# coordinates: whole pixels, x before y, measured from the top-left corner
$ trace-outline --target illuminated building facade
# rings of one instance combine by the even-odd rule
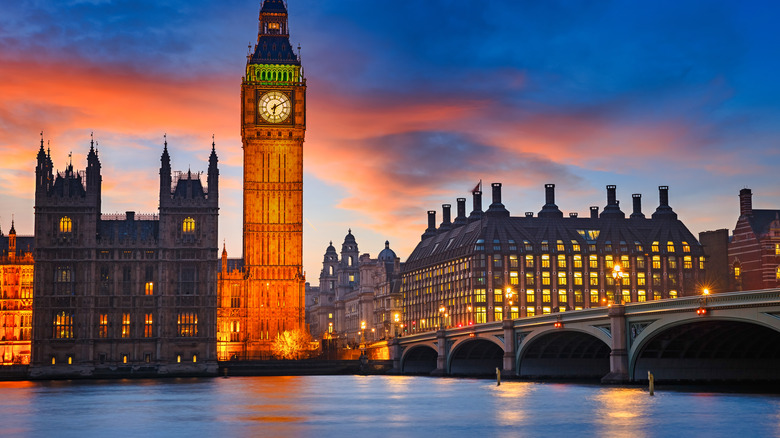
[[[369,342],[388,338],[393,335],[393,314],[401,312],[400,278],[401,262],[386,240],[385,247],[375,259],[366,253],[359,255],[358,245],[350,229],[344,240],[340,256],[331,243],[326,250],[323,260],[323,268],[320,275],[319,287],[309,288],[313,296],[307,296],[308,307],[307,311],[311,334],[314,339],[337,338],[343,343],[354,345],[363,340]]]
[[[740,205],[740,214],[728,245],[728,265],[730,272],[730,282],[731,290],[753,290],[780,287],[780,210],[752,209],[752,191],[746,188],[739,191]]]
[[[410,332],[436,330],[440,325],[461,326],[502,320],[506,316],[514,318],[601,306],[615,301],[615,292],[619,286],[622,302],[655,300],[701,293],[704,277],[704,256],[702,247],[668,204],[668,187],[660,186],[660,204],[650,219],[641,212],[641,194],[633,195],[634,211],[628,218],[619,208],[615,186],[607,186],[607,205],[601,213],[593,206],[589,218],[580,218],[575,212],[565,218],[554,201],[554,184],[546,184],[546,203],[538,214],[528,213],[521,217],[512,217],[501,201],[501,183],[493,183],[492,188],[493,201],[487,211],[482,211],[481,191],[474,191],[474,210],[466,217],[465,197],[458,199],[458,214],[453,222],[450,218],[450,205],[444,204],[442,224],[436,228],[435,211],[428,211],[428,228],[402,270],[402,285],[405,331]],[[611,272],[618,262],[626,275],[616,284]]]
[[[258,39],[253,52],[248,55],[245,74],[241,88],[241,131],[244,155],[243,240],[243,259],[240,273],[225,273],[219,283],[229,289],[220,289],[219,332],[219,352],[221,358],[262,358],[271,354],[271,346],[278,333],[296,329],[304,329],[304,278],[302,266],[303,200],[303,146],[305,130],[305,97],[306,85],[300,61],[289,41],[288,16],[285,3],[281,0],[264,0],[260,9]],[[235,303],[237,307],[223,307],[235,289],[242,295]]]
[[[206,188],[199,175],[191,172],[172,172],[166,140],[161,159],[158,214],[101,215],[101,165],[93,142],[89,148],[86,171],[75,171],[71,162],[63,172],[54,172],[50,154],[44,151],[42,139],[37,159],[35,203],[35,258],[33,310],[32,377],[142,373],[147,374],[216,373],[216,314],[218,195],[217,156],[212,142]]]
[[[29,364],[31,349],[33,283],[34,268],[32,251],[34,242],[31,236],[17,236],[13,223],[6,237],[0,230],[0,365]]]

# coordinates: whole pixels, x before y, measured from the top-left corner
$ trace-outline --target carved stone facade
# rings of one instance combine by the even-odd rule
[[[323,260],[323,268],[320,275],[319,287],[309,287],[307,293],[307,317],[313,339],[337,338],[342,345],[355,345],[363,341],[370,342],[389,338],[395,333],[393,323],[395,313],[401,312],[400,275],[401,265],[400,260],[390,248],[388,241],[376,259],[367,254],[359,255],[358,245],[350,230],[344,239],[340,257],[331,243],[327,248]]]
[[[260,10],[258,38],[253,53],[249,54],[241,88],[241,131],[244,155],[243,260],[235,263],[236,269],[227,270],[227,264],[220,275],[219,358],[245,359],[266,358],[272,354],[272,344],[276,336],[286,331],[305,328],[304,314],[303,235],[303,147],[306,119],[305,99],[306,85],[299,57],[294,52],[289,40],[286,5],[283,0],[264,0]]]
[[[216,312],[218,197],[218,179],[217,156],[212,142],[206,188],[201,181],[201,175],[188,172],[172,173],[166,140],[161,159],[158,214],[101,215],[101,168],[94,142],[90,145],[86,171],[75,171],[71,162],[63,172],[54,173],[50,154],[44,151],[42,139],[37,161],[35,203],[35,263],[33,309],[32,377],[127,374],[216,374]]]
[[[33,279],[34,270],[32,250],[33,246],[33,236],[17,236],[13,223],[6,237],[0,230],[0,365],[29,364],[31,352]]]

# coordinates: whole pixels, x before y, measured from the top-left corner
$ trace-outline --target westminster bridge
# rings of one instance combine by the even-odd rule
[[[395,372],[407,374],[458,375],[462,376],[495,374],[496,367],[505,375],[527,378],[600,378],[606,383],[620,383],[646,380],[650,370],[657,380],[708,380],[725,381],[780,380],[780,288],[686,297],[572,311],[414,334],[392,339],[389,346]]]

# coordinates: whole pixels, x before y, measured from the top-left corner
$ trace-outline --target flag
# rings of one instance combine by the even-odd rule
[[[481,191],[481,187],[482,183],[481,179],[480,179],[477,185],[472,189],[471,193],[478,192],[476,191]]]

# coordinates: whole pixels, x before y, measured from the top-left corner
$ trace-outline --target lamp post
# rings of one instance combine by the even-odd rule
[[[621,266],[619,263],[615,263],[612,274],[615,282],[615,295],[613,298],[613,303],[617,305],[622,305],[621,283],[621,279],[623,275],[621,270]]]
[[[513,300],[514,293],[511,287],[507,287],[505,291],[505,308],[504,319],[507,320],[513,319],[511,317],[511,308],[513,304],[512,298]]]
[[[439,326],[440,330],[444,330],[444,320],[446,309],[445,307],[442,303],[439,308],[439,322],[440,322]]]
[[[395,313],[394,316],[394,329],[395,331],[394,336],[398,338],[399,332],[398,328],[399,330],[400,315],[399,313]]]
[[[361,330],[360,334],[361,342],[361,351],[364,356],[365,352],[365,337],[364,335],[366,326],[366,322],[364,321],[365,320],[361,321]]]

